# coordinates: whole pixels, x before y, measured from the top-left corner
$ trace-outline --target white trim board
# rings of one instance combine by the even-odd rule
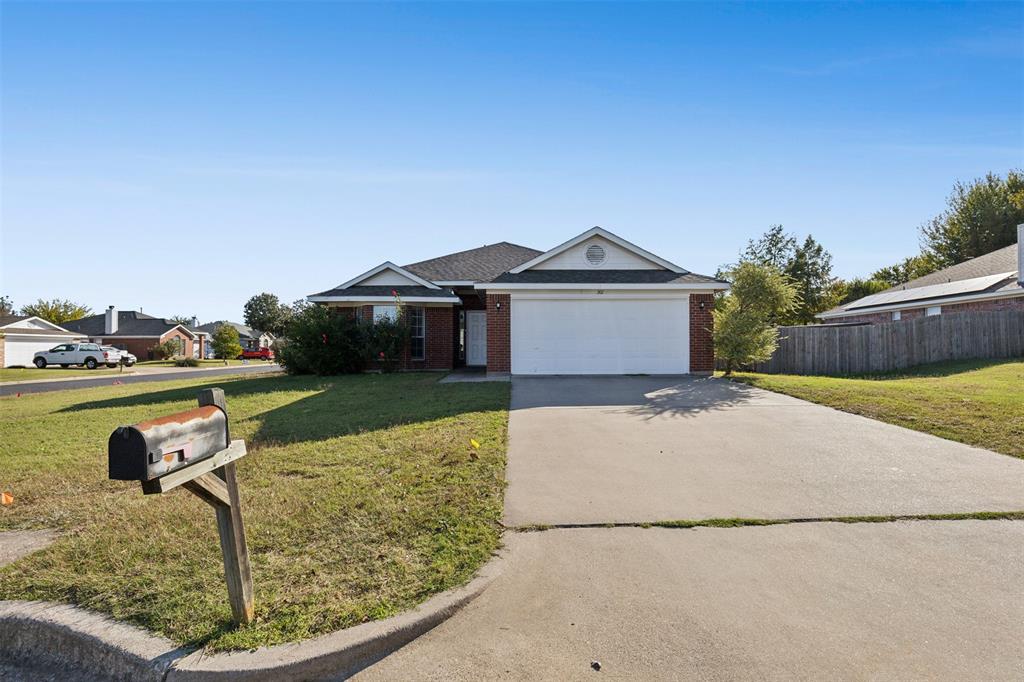
[[[529,269],[595,236],[599,236],[623,248],[668,270],[682,274],[688,271],[598,226],[596,226],[538,256],[510,270],[511,274],[517,274]]]
[[[374,296],[356,295],[354,294],[350,296],[313,296],[307,297],[308,301],[316,303],[346,302],[353,303],[357,303],[364,302],[368,304],[381,303],[395,304],[396,300],[393,296]],[[436,297],[414,296],[403,296],[400,300],[404,303],[427,303],[450,304],[462,303],[458,297]]]

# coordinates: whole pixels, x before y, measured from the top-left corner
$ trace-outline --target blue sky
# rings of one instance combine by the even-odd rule
[[[385,260],[405,263],[502,240],[545,249],[599,224],[689,269],[709,274],[773,222],[819,239],[834,256],[836,275],[866,274],[918,251],[917,226],[940,211],[954,182],[1024,165],[1024,4],[588,4],[92,3],[52,4],[33,2],[2,5],[2,291],[21,304],[42,297],[70,297],[99,310],[110,304],[157,314],[240,319],[243,301],[263,290],[289,301],[338,284]]]

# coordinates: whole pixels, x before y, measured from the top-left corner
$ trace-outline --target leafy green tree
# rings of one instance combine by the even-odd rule
[[[0,297],[0,315],[9,315],[13,314],[14,310],[14,306],[12,301],[10,297],[5,295]]]
[[[242,348],[239,342],[239,333],[233,326],[226,324],[222,324],[215,330],[211,340],[211,344],[216,358],[223,359],[233,359],[238,357],[242,352]]]
[[[957,182],[947,200],[947,209],[920,227],[923,251],[934,257],[935,269],[941,269],[1016,243],[1016,226],[1024,221],[1024,174],[1019,170],[1010,170],[1004,178],[992,173],[968,183]]]
[[[844,304],[885,290],[893,286],[888,282],[876,279],[870,279],[855,278],[840,283],[837,293],[839,294],[836,305]]]
[[[837,305],[842,296],[841,280],[832,276],[832,256],[810,234],[801,242],[794,236],[785,232],[781,224],[771,225],[762,237],[750,240],[740,256],[740,262],[768,266],[783,274],[795,284],[800,295],[800,303],[777,321],[780,325],[805,324],[814,322],[816,314]],[[727,277],[727,273],[720,270],[720,274]]]
[[[870,279],[885,282],[891,287],[899,285],[923,276],[942,268],[933,254],[923,253],[915,256],[908,257],[899,263],[879,269],[872,274]]]
[[[190,329],[193,322],[194,316],[176,315],[168,318],[170,321],[184,326]]]
[[[349,314],[330,310],[324,306],[310,304],[293,317],[285,333],[286,341],[277,344],[276,357],[285,370],[292,374],[315,374],[323,376],[359,372],[366,368],[373,352],[370,341],[374,326]]]
[[[725,273],[731,284],[731,290],[717,302],[712,313],[714,322],[713,336],[716,355],[726,362],[726,376],[741,365],[768,360],[777,347],[778,335],[776,321],[787,317],[799,306],[800,298],[797,288],[790,279],[771,266],[742,262]]]
[[[178,336],[153,345],[150,349],[154,359],[161,360],[184,356],[184,343]]]
[[[292,311],[287,305],[281,304],[277,296],[270,293],[261,293],[249,299],[244,306],[243,313],[244,321],[247,326],[259,331],[269,332],[277,336],[283,335],[292,315]]]
[[[68,300],[56,298],[48,301],[39,298],[36,303],[23,306],[21,310],[22,315],[36,316],[58,325],[62,323],[77,320],[89,315],[92,310],[88,307]]]

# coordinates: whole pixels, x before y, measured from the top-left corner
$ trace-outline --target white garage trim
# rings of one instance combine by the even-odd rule
[[[604,295],[535,296],[515,296],[511,301],[510,320],[511,374],[685,374],[689,372],[689,295],[662,296],[652,295],[623,298]]]

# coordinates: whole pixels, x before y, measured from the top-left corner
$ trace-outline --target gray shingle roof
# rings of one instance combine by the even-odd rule
[[[25,315],[4,315],[0,317],[0,328],[10,324],[27,319],[31,316]]]
[[[694,273],[678,273],[667,270],[612,270],[594,269],[592,270],[528,270],[518,274],[504,273],[490,281],[494,283],[539,284],[675,284],[719,283],[725,285],[725,281]]]
[[[221,320],[201,325],[196,327],[196,331],[204,332],[212,335],[222,325],[226,324],[232,326],[238,331],[240,338],[257,339],[262,333],[243,324],[225,320]]]
[[[179,325],[171,320],[155,317],[136,311],[118,311],[118,329],[115,334],[105,334],[105,314],[93,315],[60,325],[67,329],[92,337],[112,337],[161,336],[168,331]]]
[[[1014,244],[946,268],[888,289],[873,296],[894,292],[938,285],[1017,271],[1018,263],[1018,244]],[[864,307],[860,302],[869,297],[864,297],[829,310],[825,314],[832,314]],[[999,290],[1011,290],[1017,285],[1015,281],[1008,284],[1001,283],[988,292]],[[943,296],[927,296],[918,300],[937,299]]]
[[[346,288],[336,288],[315,294],[312,296],[345,296],[392,297],[395,291],[402,297],[426,297],[449,298],[455,296],[450,289],[434,289],[423,286],[397,286],[371,285],[363,286],[357,285]]]
[[[477,282],[488,281],[507,271],[540,255],[541,251],[507,242],[499,243],[485,246],[414,263],[403,267],[418,276],[431,281],[470,281]]]

